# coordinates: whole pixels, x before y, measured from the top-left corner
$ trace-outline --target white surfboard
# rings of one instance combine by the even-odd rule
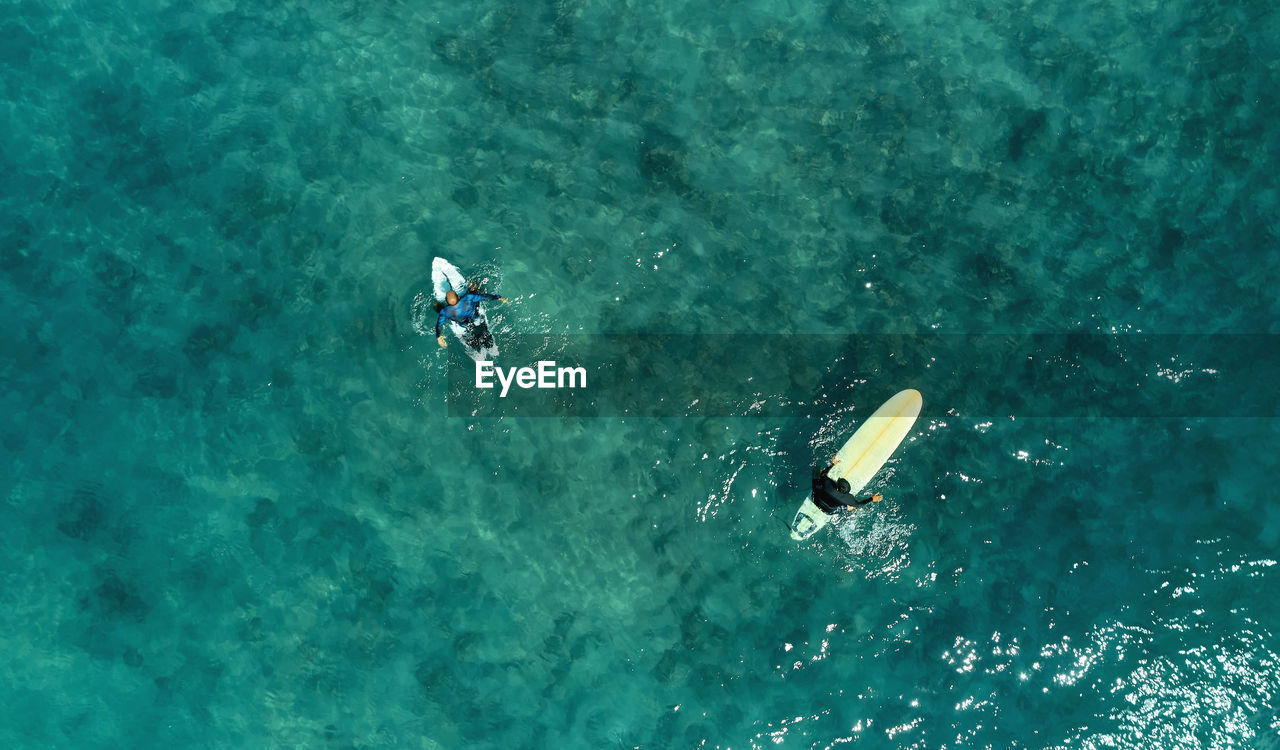
[[[477,361],[495,359],[498,355],[498,349],[489,330],[485,312],[482,306],[477,308],[477,316],[472,328],[487,337],[487,345],[475,345],[474,339],[468,336],[467,328],[455,322],[449,322],[449,328],[462,344],[468,355]],[[460,296],[468,291],[465,278],[456,266],[437,256],[432,263],[433,297],[439,303],[444,304],[447,292],[452,290]]]
[[[849,494],[856,494],[866,486],[890,457],[909,432],[920,412],[922,405],[922,395],[914,389],[907,389],[896,394],[883,404],[861,425],[836,454],[834,465],[828,475],[834,480],[845,479],[850,485]],[[791,526],[791,537],[798,541],[808,539],[829,522],[831,517],[814,503],[811,494],[801,505]]]

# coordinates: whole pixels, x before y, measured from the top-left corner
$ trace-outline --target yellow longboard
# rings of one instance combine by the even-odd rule
[[[850,485],[849,494],[858,493],[869,483],[910,431],[922,407],[922,395],[914,389],[907,389],[896,394],[883,404],[861,425],[836,454],[834,465],[828,473],[833,480],[845,479]],[[802,540],[809,538],[830,520],[830,516],[815,505],[811,496],[804,501],[791,526],[793,539]]]

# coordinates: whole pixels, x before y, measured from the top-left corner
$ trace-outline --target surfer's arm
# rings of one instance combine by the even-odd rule
[[[500,300],[506,302],[505,298],[502,298],[497,295],[478,292],[469,292],[470,295],[483,300]]]
[[[441,348],[445,348],[447,346],[445,337],[443,336],[441,330],[443,324],[447,319],[443,311],[438,314],[435,330],[437,343]]]

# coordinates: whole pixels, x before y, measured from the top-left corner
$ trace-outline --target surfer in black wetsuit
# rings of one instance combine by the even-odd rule
[[[484,300],[498,300],[506,304],[506,298],[491,294],[481,293],[472,285],[470,289],[460,297],[455,291],[451,290],[446,293],[444,305],[438,307],[438,317],[436,325],[437,342],[441,348],[447,347],[446,340],[440,331],[446,322],[456,322],[464,327],[464,343],[475,349],[484,349],[493,345],[493,338],[486,325],[476,325],[479,305]]]
[[[829,477],[829,472],[834,466],[834,461],[821,470],[815,467],[813,475],[812,493],[814,504],[827,514],[832,514],[838,511],[846,511],[855,506],[860,506],[874,501],[878,502],[883,499],[879,493],[875,493],[863,499],[859,499],[849,494],[850,486],[847,480],[842,478],[835,482]]]

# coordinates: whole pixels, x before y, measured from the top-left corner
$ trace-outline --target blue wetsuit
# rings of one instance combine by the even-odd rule
[[[498,295],[470,291],[460,296],[457,304],[444,307],[439,311],[436,326],[436,333],[437,337],[441,335],[441,329],[444,323],[452,321],[464,326],[470,326],[475,320],[479,305],[482,301],[499,299]]]

